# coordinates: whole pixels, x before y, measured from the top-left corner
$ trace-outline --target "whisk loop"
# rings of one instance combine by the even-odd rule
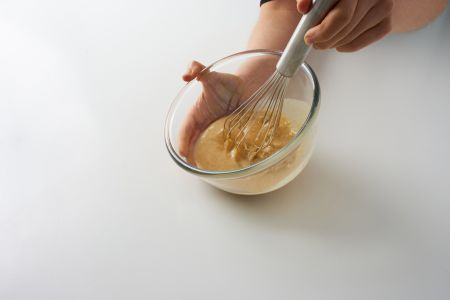
[[[268,80],[262,85],[225,120],[224,127],[224,135],[228,149],[244,150],[248,157],[252,159],[262,150],[271,144],[278,128],[281,117],[288,78],[278,72],[274,72]]]
[[[234,148],[239,151],[242,148],[251,160],[263,149],[270,146],[274,137],[280,121],[286,89],[289,79],[293,77],[306,58],[311,48],[311,45],[306,44],[304,40],[305,33],[311,28],[317,25],[324,17],[337,0],[316,0],[308,13],[301,18],[276,66],[276,70],[273,74],[248,100],[243,102],[225,121],[223,130],[228,149]]]

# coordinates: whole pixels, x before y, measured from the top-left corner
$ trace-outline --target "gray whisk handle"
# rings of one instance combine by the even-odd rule
[[[313,2],[311,10],[305,15],[301,19],[289,41],[283,53],[276,66],[278,72],[287,77],[292,77],[296,72],[299,67],[304,61],[312,46],[306,44],[304,40],[305,33],[311,28],[315,26],[323,19],[326,14],[337,1],[338,0],[317,0]]]

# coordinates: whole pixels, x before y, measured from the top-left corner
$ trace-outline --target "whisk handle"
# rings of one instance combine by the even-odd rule
[[[292,77],[296,72],[299,66],[303,63],[311,48],[311,46],[306,44],[304,40],[305,33],[311,28],[315,26],[323,19],[326,14],[337,1],[338,0],[315,0],[311,9],[305,16],[304,14],[301,19],[289,41],[283,53],[276,66],[278,72],[287,77]]]

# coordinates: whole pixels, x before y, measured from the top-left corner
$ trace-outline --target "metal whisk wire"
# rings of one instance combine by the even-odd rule
[[[270,145],[278,127],[281,115],[287,83],[287,78],[278,72],[274,72],[268,80],[247,100],[242,104],[225,120],[224,127],[224,135],[225,139],[234,141],[233,147],[238,148],[242,146],[251,156],[255,156],[258,152]],[[251,129],[259,131],[250,136]]]
[[[231,146],[237,149],[242,145],[251,157],[255,157],[258,152],[271,145],[280,121],[287,85],[289,81],[296,73],[298,68],[303,63],[311,48],[311,45],[306,44],[304,40],[305,33],[311,28],[319,23],[337,0],[316,0],[308,13],[302,17],[287,45],[276,66],[276,70],[268,80],[256,90],[256,92],[245,101],[241,101],[242,104],[225,120],[223,132],[227,142],[231,141]],[[256,135],[249,134],[250,132],[258,129]]]

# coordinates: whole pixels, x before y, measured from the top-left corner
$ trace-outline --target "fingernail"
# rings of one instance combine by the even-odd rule
[[[313,44],[314,41],[312,36],[310,35],[305,35],[305,42],[308,46],[309,45]]]
[[[300,5],[299,10],[300,13],[304,15],[305,14],[307,13],[305,5],[303,4],[304,5]]]

